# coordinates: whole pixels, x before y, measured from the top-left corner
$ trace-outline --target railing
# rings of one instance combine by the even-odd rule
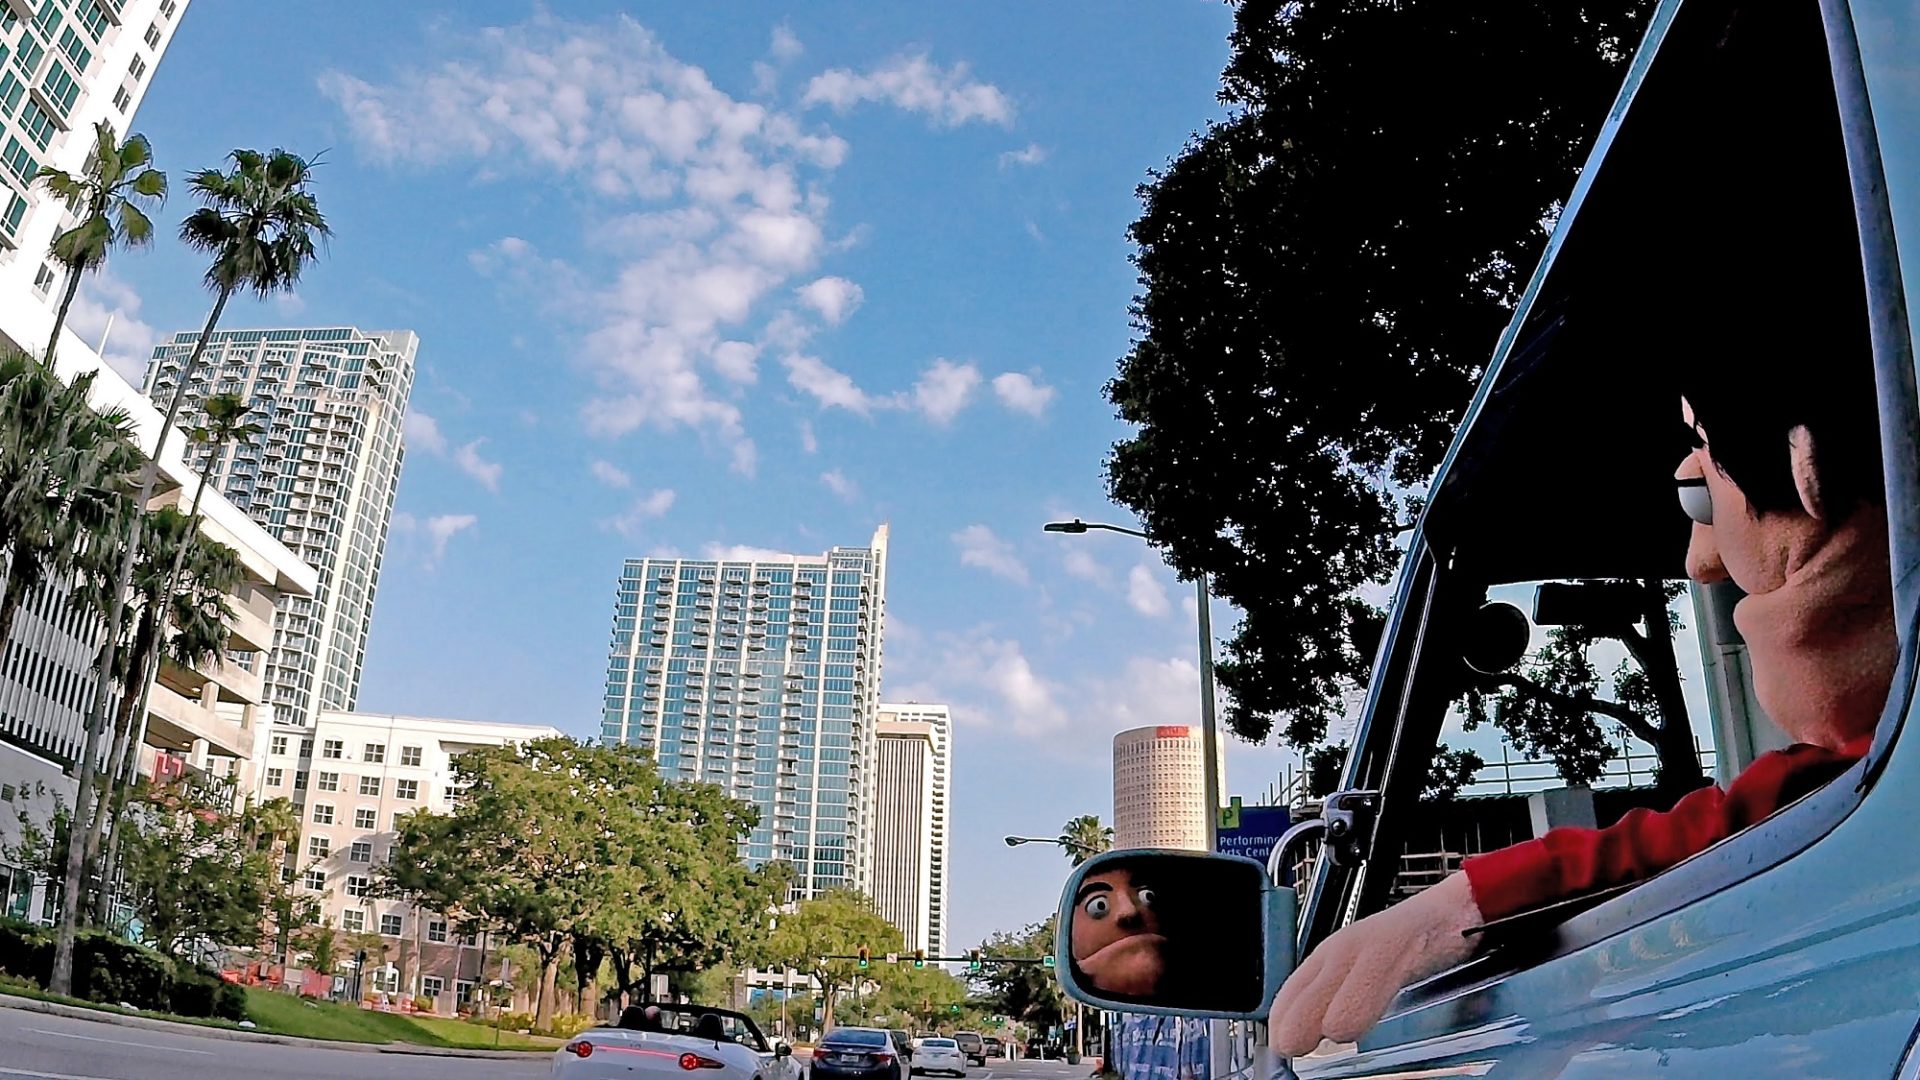
[[[1500,746],[1501,760],[1486,763],[1460,791],[1462,796],[1480,796],[1526,794],[1566,785],[1550,759],[1513,757],[1511,748],[1504,742]],[[1593,786],[1597,788],[1633,787],[1653,783],[1659,755],[1646,745],[1624,737],[1617,741],[1617,751]],[[1288,767],[1275,786],[1268,788],[1266,805],[1298,807],[1319,801],[1307,792],[1308,772]],[[1693,741],[1703,774],[1712,776],[1717,764],[1717,752],[1696,737]]]

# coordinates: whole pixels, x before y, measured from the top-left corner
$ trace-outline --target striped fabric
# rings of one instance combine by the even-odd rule
[[[1114,1035],[1114,1070],[1125,1080],[1210,1080],[1210,1034],[1207,1020],[1128,1014],[1121,1018]]]

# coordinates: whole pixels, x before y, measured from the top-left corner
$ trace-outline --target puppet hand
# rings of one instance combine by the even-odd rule
[[[1463,932],[1483,922],[1465,874],[1456,872],[1439,884],[1391,908],[1353,924],[1328,937],[1287,980],[1276,997],[1270,1015],[1270,1042],[1276,1052],[1293,1057],[1310,1053],[1324,1038],[1339,1042],[1354,1042],[1381,1018],[1400,988],[1465,961],[1473,953],[1474,943]]]

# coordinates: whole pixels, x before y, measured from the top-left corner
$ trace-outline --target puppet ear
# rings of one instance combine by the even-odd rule
[[[1805,512],[1815,519],[1824,520],[1826,516],[1822,495],[1815,441],[1809,429],[1802,425],[1794,428],[1789,434],[1791,469],[1796,489]]]

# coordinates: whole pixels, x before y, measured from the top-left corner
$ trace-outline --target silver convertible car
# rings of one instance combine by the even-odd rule
[[[785,1043],[770,1045],[750,1019],[734,1012],[700,1006],[662,1005],[628,1007],[617,1025],[593,1028],[570,1039],[553,1057],[551,1075],[569,1080],[797,1080],[798,1070]]]

